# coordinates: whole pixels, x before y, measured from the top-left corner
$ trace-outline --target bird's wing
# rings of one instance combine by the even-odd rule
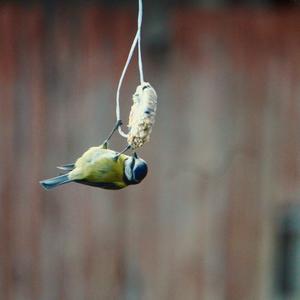
[[[85,180],[95,182],[117,182],[123,180],[124,166],[123,158],[121,156],[117,161],[114,159],[117,153],[111,150],[101,149],[92,149],[88,151],[79,159],[77,161],[75,165],[75,169],[70,172],[70,177],[74,180]]]
[[[88,164],[95,159],[95,157],[99,156],[103,154],[103,152],[107,151],[109,151],[104,149],[100,147],[93,147],[89,148],[86,152],[84,152],[82,156],[78,158],[76,162],[75,163],[75,168],[81,167],[85,167]]]
[[[68,172],[73,170],[75,168],[75,164],[73,163],[69,164],[66,164],[62,166],[57,166],[58,169]]]
[[[116,162],[112,157],[108,156],[104,156],[104,155],[99,157],[92,162],[90,166],[90,171],[87,177],[88,181],[109,182],[115,182],[119,181],[123,179],[123,172],[124,166],[120,158]]]

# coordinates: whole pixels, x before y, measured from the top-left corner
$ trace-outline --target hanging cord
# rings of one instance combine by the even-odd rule
[[[140,82],[141,84],[144,83],[143,65],[142,61],[141,44],[141,29],[142,23],[143,11],[142,0],[139,0],[139,7],[138,24],[138,29],[137,33],[138,37],[138,61],[140,78]]]
[[[116,98],[116,114],[117,122],[121,120],[120,115],[120,105],[119,101],[120,91],[122,84],[130,62],[132,58],[136,45],[138,44],[138,61],[140,77],[140,82],[142,83],[144,82],[143,69],[142,61],[141,48],[141,31],[143,12],[142,0],[139,0],[138,21],[138,25],[137,32],[134,39],[130,49],[129,54],[120,78],[117,89]],[[120,135],[126,138],[128,137],[128,134],[124,133],[119,125],[118,130],[120,134]]]

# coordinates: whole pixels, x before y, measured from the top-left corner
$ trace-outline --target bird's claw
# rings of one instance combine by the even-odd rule
[[[114,155],[113,160],[117,161],[121,154],[125,153],[125,152],[131,148],[130,144],[129,146],[128,144],[124,149],[115,156]],[[135,153],[132,155],[136,155],[133,157],[137,157],[137,154]]]
[[[118,120],[116,123],[115,127],[117,128],[123,125],[123,124],[122,120]]]
[[[108,149],[108,140],[106,140],[101,144],[101,148],[104,149]]]

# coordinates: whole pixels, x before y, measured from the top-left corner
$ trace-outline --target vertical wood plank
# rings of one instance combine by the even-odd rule
[[[16,169],[15,159],[17,154],[15,147],[15,140],[17,136],[15,129],[16,111],[14,86],[16,79],[17,71],[16,65],[17,29],[16,22],[18,14],[18,10],[14,6],[8,5],[2,5],[0,9],[0,94],[1,108],[0,112],[1,132],[1,195],[0,202],[1,206],[0,213],[0,298],[11,300],[14,298],[14,287],[17,280],[15,272],[14,256],[15,252],[15,241],[14,236],[16,223],[14,208],[16,204],[15,191]]]

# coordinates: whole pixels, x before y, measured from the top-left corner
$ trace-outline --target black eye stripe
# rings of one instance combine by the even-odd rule
[[[131,164],[130,167],[132,170],[134,167],[135,163],[135,159],[133,159]]]

